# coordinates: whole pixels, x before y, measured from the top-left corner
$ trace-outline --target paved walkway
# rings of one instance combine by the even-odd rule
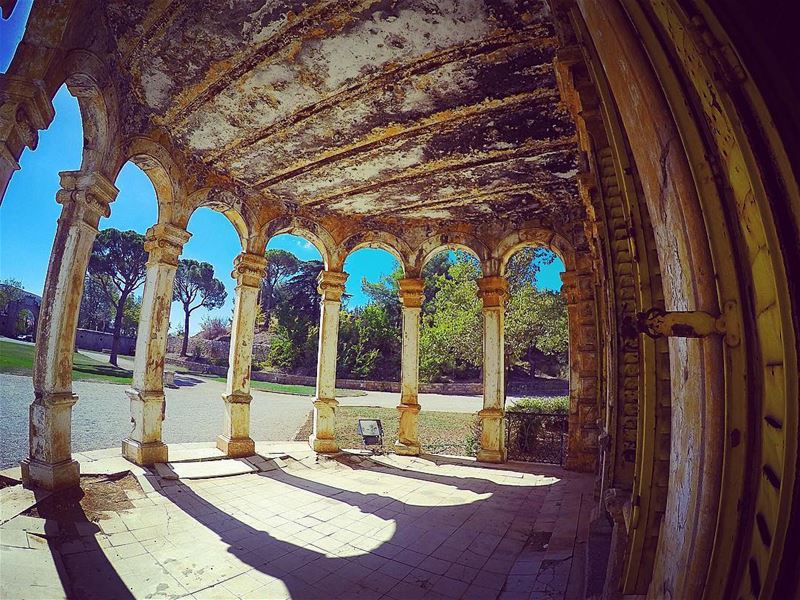
[[[481,396],[466,396],[435,394],[419,394],[419,400],[424,410],[448,412],[460,412],[473,413],[481,410],[483,401]],[[338,398],[340,405],[347,406],[372,406],[392,408],[396,407],[399,402],[399,393],[395,392],[366,391],[364,395]],[[133,370],[133,357],[119,356],[118,363],[121,368]],[[100,352],[81,350],[81,353],[104,362],[108,360],[108,355]],[[508,397],[507,402],[512,403],[516,398]]]
[[[270,598],[394,600],[429,599],[557,599],[582,597],[583,560],[592,495],[592,477],[552,468],[515,463],[492,469],[465,459],[341,456],[318,461],[299,444],[289,445],[288,456],[278,457],[281,449],[258,444],[257,473],[215,478],[163,479],[154,472],[131,466],[141,487],[126,490],[122,506],[103,510],[95,523],[74,512],[70,519],[14,517],[0,527],[1,562],[0,598]],[[81,457],[83,473],[112,472],[128,464],[113,451]],[[17,486],[0,491],[10,495],[25,492]],[[17,498],[18,510],[25,506],[24,498]]]

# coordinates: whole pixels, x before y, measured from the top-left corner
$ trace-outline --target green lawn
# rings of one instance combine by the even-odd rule
[[[449,454],[463,456],[476,456],[476,415],[467,413],[439,412],[423,410],[419,413],[418,430],[421,447],[424,452],[438,454]],[[363,407],[349,407],[341,406],[336,409],[335,427],[337,440],[341,448],[362,448],[363,440],[357,433],[357,423],[359,418],[380,419],[384,430],[384,448],[388,450],[392,448],[397,437],[399,413],[393,408]]]
[[[73,357],[74,362],[72,375],[74,380],[102,381],[123,384],[131,383],[132,371],[115,367],[113,365],[95,360],[79,353],[75,353]],[[0,373],[5,373],[31,376],[34,354],[34,346],[26,344],[18,344],[0,339]]]
[[[316,391],[315,387],[306,385],[284,384],[253,380],[250,385],[253,389],[282,394],[305,396],[310,397],[315,395]],[[366,392],[359,390],[339,389],[337,388],[335,394],[338,397],[354,397],[366,395]],[[215,380],[215,381],[226,382],[226,378],[219,376],[210,376],[191,373],[191,374]]]

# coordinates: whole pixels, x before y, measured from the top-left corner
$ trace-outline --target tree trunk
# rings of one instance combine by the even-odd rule
[[[263,293],[261,305],[262,307],[262,315],[264,319],[264,325],[267,330],[269,328],[271,312],[273,307],[274,293],[274,286],[267,283],[263,287]]]
[[[124,308],[128,295],[127,293],[121,294],[115,309],[115,315],[113,329],[111,352],[109,361],[113,366],[118,366],[119,341],[124,313]]]
[[[190,311],[188,306],[184,304],[185,317],[184,330],[184,334],[182,346],[181,355],[185,357],[188,355],[189,326],[190,320]]]

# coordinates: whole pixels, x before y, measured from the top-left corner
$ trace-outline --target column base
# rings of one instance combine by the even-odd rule
[[[122,453],[124,458],[140,466],[168,462],[168,447],[162,441],[145,443],[128,438],[122,442]]]
[[[502,463],[506,462],[506,451],[490,450],[482,449],[477,452],[477,462],[498,463]]]
[[[325,439],[317,438],[313,433],[309,438],[309,445],[315,452],[328,454],[331,453],[336,453],[340,451],[338,444],[335,439]]]
[[[420,452],[420,448],[419,444],[404,443],[397,439],[394,444],[394,450],[396,454],[407,456],[419,456]]]
[[[339,452],[340,448],[335,438],[335,410],[338,405],[338,401],[334,398],[316,398],[313,403],[314,408],[313,417],[313,432],[309,438],[309,444],[314,451],[320,453],[334,453]]]
[[[30,458],[26,458],[20,463],[23,485],[27,487],[39,487],[50,491],[68,488],[80,485],[80,467],[77,461],[71,459],[58,463],[52,464]]]
[[[255,442],[250,438],[231,438],[221,435],[217,437],[216,444],[217,448],[231,458],[239,458],[251,456],[255,454]]]

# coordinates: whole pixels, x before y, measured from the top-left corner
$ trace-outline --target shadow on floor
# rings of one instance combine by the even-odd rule
[[[545,553],[553,531],[532,531],[544,498],[560,498],[560,494],[547,495],[570,484],[563,470],[544,468],[542,474],[557,477],[552,483],[527,486],[524,494],[519,486],[469,476],[469,469],[495,469],[459,459],[436,457],[437,463],[466,466],[464,476],[407,470],[368,461],[358,464],[349,457],[340,459],[350,471],[337,471],[371,487],[379,478],[369,479],[370,472],[432,483],[475,493],[467,504],[425,506],[381,493],[366,493],[335,487],[294,474],[318,472],[300,466],[295,473],[278,469],[252,476],[270,479],[334,502],[311,502],[322,506],[293,522],[304,524],[290,535],[297,543],[280,539],[229,514],[180,480],[165,481],[160,493],[192,519],[214,533],[228,546],[228,553],[256,571],[280,580],[293,598],[345,598],[350,599],[387,598],[493,598],[508,589],[509,574],[518,562],[525,561],[542,576],[522,575],[528,594],[538,592],[540,598],[564,598],[571,561],[547,561]],[[63,583],[75,598],[132,598],[130,594],[99,546],[88,550],[78,570],[71,566],[72,581]],[[366,526],[362,535],[357,533],[367,514],[377,517],[393,527],[392,533],[370,538]],[[186,558],[184,576],[192,576],[192,569],[200,576],[211,568],[204,560],[201,545]],[[236,485],[235,478],[217,481],[210,495],[225,505],[223,490],[225,485]],[[357,532],[347,543],[336,540],[336,533]],[[315,528],[330,521],[331,538]],[[563,556],[572,557],[574,534]],[[232,511],[237,497],[226,499]],[[343,512],[350,512],[350,520],[340,518]],[[160,565],[149,554],[151,567]],[[345,530],[341,522],[353,523]],[[412,486],[418,498],[422,491]]]
[[[176,373],[174,377],[174,383],[176,387],[192,387],[196,385],[201,384],[206,382],[205,380],[190,376]]]
[[[54,557],[62,556],[66,550],[80,549],[79,565],[72,567],[80,573],[80,577],[71,576],[63,561],[56,558],[55,563],[62,586],[69,599],[80,599],[85,597],[85,589],[89,589],[92,597],[125,600],[133,600],[134,596],[130,591],[108,559],[95,534],[100,532],[100,527],[89,519],[81,505],[81,501],[84,497],[84,490],[76,487],[48,496],[36,504],[37,517],[45,519],[45,534],[48,546]]]

